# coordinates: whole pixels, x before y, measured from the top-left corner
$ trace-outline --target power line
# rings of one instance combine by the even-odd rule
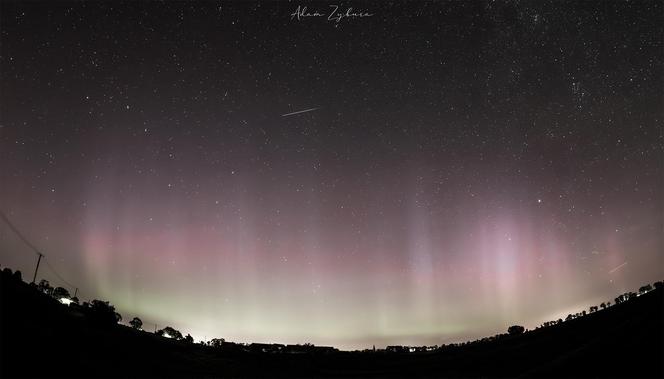
[[[39,250],[15,227],[2,210],[0,210],[0,216],[13,232],[29,247],[38,255],[42,255]]]
[[[48,269],[60,280],[67,285],[76,289],[74,294],[75,298],[80,291],[78,287],[72,284],[63,278],[53,266],[49,262],[46,256],[21,233],[13,224],[2,210],[0,210],[0,217],[19,238],[23,242],[35,253],[39,256],[35,273],[34,277],[36,278],[39,265],[43,257],[44,261]],[[155,324],[155,332],[157,329],[157,324]],[[34,284],[34,278],[33,281]]]
[[[54,267],[50,264],[48,259],[45,259],[45,261],[46,265],[57,278],[72,288],[77,288],[77,287],[66,280],[57,272]]]
[[[46,256],[19,231],[9,219],[4,212],[0,209],[0,217],[19,238],[23,242],[39,256],[33,280],[33,284],[37,276],[37,271],[42,258],[44,258],[45,264],[56,277],[64,283],[72,288],[79,288],[66,280],[65,280],[49,262]]]

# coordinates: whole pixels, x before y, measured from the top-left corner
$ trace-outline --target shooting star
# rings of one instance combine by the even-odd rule
[[[303,113],[304,113],[316,110],[320,108],[321,107],[314,107],[316,108],[312,108],[298,111],[285,114],[282,115],[282,117],[284,117],[298,114]]]
[[[621,268],[627,264],[627,262],[625,262],[620,265],[616,267],[609,271],[607,272],[610,274],[611,274]]]

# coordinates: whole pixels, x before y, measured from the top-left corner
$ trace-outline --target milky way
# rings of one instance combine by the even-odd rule
[[[300,4],[310,11],[331,12],[324,3],[65,3],[1,3],[0,208],[48,260],[37,276],[79,292],[83,300],[102,298],[114,304],[126,320],[139,315],[148,329],[170,325],[203,340],[218,337],[240,342],[315,343],[349,349],[393,344],[432,345],[502,333],[513,323],[529,327],[594,305],[664,277],[662,111],[662,5],[661,1],[564,3],[410,2],[403,6],[374,3],[340,4],[372,15],[331,21],[324,17],[290,17]],[[20,269],[30,281],[37,256],[4,224],[0,228],[0,265]]]

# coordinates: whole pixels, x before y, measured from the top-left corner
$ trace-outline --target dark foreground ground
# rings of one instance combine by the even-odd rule
[[[345,352],[308,354],[254,353],[221,349],[175,341],[119,325],[103,327],[93,323],[82,314],[64,306],[24,282],[3,276],[0,285],[0,377],[206,377],[341,377],[660,377],[664,377],[664,320],[663,316],[664,298],[661,288],[607,309],[561,324],[481,344],[448,348],[444,351],[413,353],[355,353]]]

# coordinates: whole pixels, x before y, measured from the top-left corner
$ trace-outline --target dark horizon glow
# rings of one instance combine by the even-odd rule
[[[66,280],[80,288],[80,298],[110,300],[127,321],[138,315],[147,330],[170,325],[199,339],[219,337],[238,342],[311,343],[349,349],[391,345],[435,345],[502,333],[513,323],[531,327],[582,310],[664,277],[663,199],[661,2],[633,3],[411,3],[402,6],[366,3],[351,5],[375,16],[332,23],[317,18],[290,19],[298,4],[204,3],[0,3],[0,207]],[[0,265],[20,270],[30,281],[37,257],[4,224],[0,228]],[[43,265],[39,276],[58,286],[65,284]]]

